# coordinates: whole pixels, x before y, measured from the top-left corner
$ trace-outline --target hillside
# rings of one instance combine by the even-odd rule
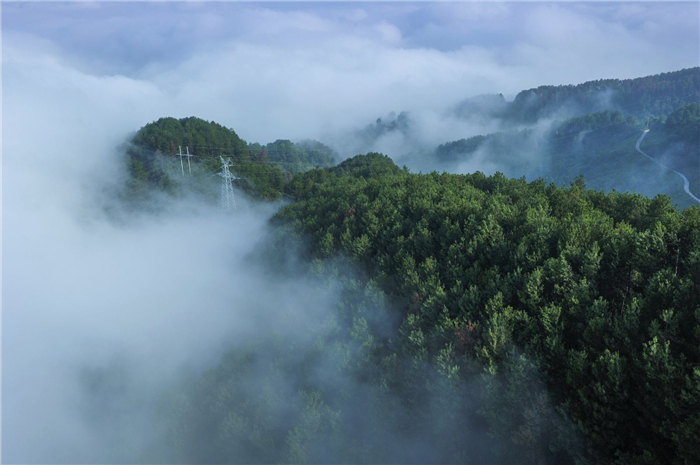
[[[240,187],[259,198],[289,200],[270,221],[271,233],[262,238],[252,258],[271,281],[291,273],[320,295],[334,294],[338,301],[312,322],[290,332],[275,330],[234,346],[205,373],[187,373],[163,395],[158,408],[157,440],[173,447],[149,452],[150,461],[201,463],[291,462],[296,463],[553,463],[562,464],[631,463],[694,463],[700,459],[694,443],[700,434],[700,283],[700,209],[685,196],[676,176],[634,150],[644,125],[619,111],[604,110],[554,122],[542,130],[537,127],[478,136],[441,145],[432,156],[439,166],[469,174],[415,174],[378,152],[352,157],[334,166],[310,169],[312,164],[331,164],[335,153],[315,140],[298,143],[280,139],[266,145],[247,143],[226,127],[196,119],[162,120],[140,129],[127,150],[133,181],[162,190],[196,189],[218,171],[217,156],[231,154]],[[697,164],[699,108],[693,103],[647,121],[651,129],[644,149],[653,154],[663,150],[665,162],[691,173]],[[181,168],[171,146],[192,141],[196,163],[193,177],[178,178]],[[367,133],[408,129],[405,115],[364,128]],[[466,167],[476,162],[505,168],[490,177]]]
[[[649,154],[667,166],[682,173],[689,179],[691,191],[700,198],[700,187],[700,105],[696,103],[680,108],[672,113],[668,117],[654,120],[650,123],[650,132],[643,142],[643,149]]]
[[[490,134],[441,144],[434,153],[442,169],[454,172],[469,172],[471,167],[492,166],[509,176],[516,177],[525,176],[529,179],[541,178],[562,185],[570,183],[578,176],[584,176],[589,187],[603,191],[635,192],[649,196],[666,193],[680,207],[688,207],[694,203],[684,192],[680,180],[671,172],[660,167],[636,152],[635,144],[645,126],[638,123],[634,117],[625,118],[621,112],[607,110],[556,122],[540,131],[531,129]],[[669,159],[672,166],[689,173],[700,173],[700,152],[694,130],[700,130],[687,108],[697,108],[696,104],[676,110],[673,117],[652,119],[649,140],[644,142],[652,151]],[[692,177],[694,186],[698,184],[697,175]]]
[[[450,109],[450,114],[465,119],[482,120],[492,118],[502,119],[505,125],[534,124],[543,118],[565,118],[600,112],[607,110],[622,112],[624,117],[633,116],[640,120],[655,117],[666,116],[681,107],[700,102],[700,66],[671,72],[631,79],[602,79],[574,85],[546,85],[520,91],[510,103],[501,95],[480,95],[462,100]]]
[[[382,151],[399,147],[391,155],[413,169],[426,172],[437,170],[465,173],[481,170],[490,173],[500,171],[511,177],[541,178],[566,185],[582,174],[590,186],[595,189],[637,192],[646,195],[667,194],[680,207],[689,206],[693,200],[686,195],[676,176],[635,152],[636,139],[646,127],[653,129],[645,143],[656,155],[687,173],[694,190],[698,191],[700,167],[697,163],[700,144],[692,135],[700,133],[696,120],[688,117],[700,102],[700,66],[678,71],[631,79],[603,79],[575,85],[543,86],[519,92],[512,102],[506,101],[502,94],[480,95],[462,100],[448,109],[442,117],[449,121],[458,120],[472,128],[490,128],[492,132],[442,143],[436,147],[421,140],[420,134],[434,129],[422,128],[420,120],[408,112],[392,113],[357,132],[352,140],[356,149]],[[665,131],[667,120],[675,129]]]
[[[178,194],[179,190],[214,186],[208,197],[214,202],[219,184],[208,181],[218,170],[218,155],[232,156],[238,186],[259,198],[275,199],[285,195],[290,201],[271,219],[272,232],[262,239],[254,255],[269,280],[289,273],[308,281],[318,295],[337,294],[339,302],[312,323],[289,333],[278,329],[232,348],[207,372],[187,374],[164,395],[158,408],[158,441],[174,445],[167,451],[149,451],[152,461],[211,463],[282,462],[305,463],[351,462],[414,463],[690,463],[700,460],[693,443],[700,433],[698,377],[700,360],[700,208],[676,209],[667,191],[680,207],[682,191],[674,175],[634,150],[643,125],[618,111],[603,111],[555,122],[542,132],[535,128],[491,134],[441,145],[433,158],[455,170],[476,159],[507,168],[505,174],[415,174],[378,152],[355,156],[334,166],[304,170],[313,163],[330,163],[334,153],[321,143],[278,140],[266,145],[247,143],[226,127],[196,119],[160,120],[139,130],[127,149],[133,184]],[[648,148],[683,147],[672,159],[675,168],[692,170],[697,143],[698,106],[690,105],[649,121],[652,129]],[[179,178],[182,169],[171,147],[193,142],[194,174]],[[619,193],[627,187],[655,195]],[[285,174],[280,164],[305,168]],[[376,122],[377,131],[395,123]],[[528,183],[521,173],[541,178]]]
[[[287,262],[290,250],[299,250],[308,274],[318,277],[319,292],[336,278],[340,283],[341,304],[311,328],[305,342],[292,343],[283,335],[261,335],[258,341],[228,352],[219,365],[200,377],[192,377],[173,393],[164,407],[165,435],[175,444],[168,461],[229,463],[264,458],[265,462],[450,463],[692,463],[700,460],[696,444],[700,429],[700,370],[700,210],[696,207],[679,212],[672,207],[668,198],[588,191],[580,181],[567,188],[493,175],[411,174],[380,154],[366,154],[326,170],[315,169],[294,178],[286,190],[296,201],[282,208],[272,221],[276,231],[261,247],[272,273],[299,265]],[[281,410],[289,388],[277,380],[294,378],[294,399]]]
[[[604,79],[586,82],[578,85],[544,86],[522,91],[518,94],[508,108],[506,117],[523,122],[534,122],[543,117],[550,116],[558,112],[581,114],[596,112],[608,109],[621,111],[626,115],[635,115],[639,120],[651,116],[667,115],[683,106],[700,101],[700,67],[632,79]]]
[[[317,141],[310,140],[294,143],[288,140],[278,140],[263,146],[258,143],[249,144],[238,136],[235,131],[219,124],[194,117],[178,119],[167,117],[148,124],[138,130],[125,147],[130,177],[125,197],[142,201],[147,197],[149,190],[154,188],[172,194],[180,193],[183,181],[191,188],[203,192],[205,180],[222,169],[220,157],[229,158],[233,161],[232,171],[239,179],[235,180],[237,187],[258,198],[269,199],[279,198],[287,181],[295,173],[302,172],[315,167],[331,166],[336,162],[337,156],[332,149]],[[179,151],[189,150],[188,178],[183,177],[178,155]],[[210,198],[215,192],[207,192]]]

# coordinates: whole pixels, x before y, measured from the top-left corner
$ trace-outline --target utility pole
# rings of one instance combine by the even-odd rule
[[[184,168],[183,161],[182,159],[183,155],[181,151],[181,146],[178,147],[179,151],[179,154],[181,162],[182,177],[184,178]],[[189,162],[189,159],[188,160]]]
[[[188,166],[189,174],[191,177],[191,172],[190,157],[192,156],[194,156],[189,154],[189,149],[187,145],[186,150],[186,156],[188,160]]]
[[[224,159],[221,155],[220,157],[222,164],[222,172],[218,174],[222,177],[222,208],[227,211],[234,210],[236,209],[236,205],[232,182],[235,177],[230,171],[229,169],[232,165],[230,158]]]

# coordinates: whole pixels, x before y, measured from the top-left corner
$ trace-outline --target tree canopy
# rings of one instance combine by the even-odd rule
[[[678,212],[667,198],[588,190],[580,177],[568,187],[495,175],[412,174],[381,154],[368,153],[327,169],[315,169],[297,176],[285,187],[293,200],[272,219],[275,232],[263,249],[273,270],[286,268],[289,249],[299,250],[309,274],[341,283],[340,305],[310,330],[307,344],[261,335],[260,345],[232,351],[221,364],[191,383],[166,404],[168,432],[181,451],[169,460],[202,461],[328,462],[549,463],[694,463],[700,460],[696,442],[700,434],[700,210],[695,207]],[[291,376],[297,395],[290,397],[285,390]],[[251,387],[247,373],[257,373]],[[363,271],[347,274],[348,266]],[[323,365],[323,377],[313,375]]]
[[[567,106],[569,110],[582,114],[599,111],[611,106],[620,108],[627,114],[635,115],[639,119],[653,115],[666,115],[683,106],[700,101],[700,66],[672,72],[632,79],[603,79],[575,85],[544,86],[522,91],[516,96],[509,109],[509,117],[524,121],[532,122]]]
[[[248,144],[237,135],[235,131],[219,124],[194,117],[178,119],[166,117],[148,124],[138,130],[125,147],[129,174],[126,197],[144,200],[152,188],[173,195],[182,190],[178,172],[180,168],[179,163],[172,164],[180,150],[189,152],[201,175],[199,181],[221,170],[220,157],[232,159],[231,171],[239,178],[236,182],[237,187],[257,198],[270,200],[282,197],[286,182],[295,174],[316,167],[332,166],[336,162],[337,154],[329,147],[317,141],[307,140],[296,143],[286,140],[278,140],[263,146],[258,143]]]

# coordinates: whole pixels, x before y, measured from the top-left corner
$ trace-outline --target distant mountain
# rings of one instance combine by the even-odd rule
[[[509,176],[539,177],[565,185],[583,174],[589,186],[596,189],[625,191],[632,190],[651,196],[661,193],[669,194],[680,207],[692,204],[692,200],[684,193],[680,178],[637,152],[634,146],[643,129],[650,126],[651,130],[644,143],[651,155],[667,166],[685,174],[694,193],[700,191],[700,67],[627,80],[611,79],[592,81],[577,85],[543,86],[520,92],[512,102],[507,102],[499,95],[479,96],[459,102],[451,111],[451,115],[476,122],[481,118],[498,118],[500,126],[509,130],[447,142],[437,147],[434,153],[440,169],[463,172],[478,170],[500,171]]]
[[[496,117],[499,118],[505,116],[509,108],[509,104],[505,99],[502,94],[485,94],[465,99],[457,104],[449,110],[449,113],[461,118],[468,118],[476,115],[481,117],[492,118]]]
[[[565,186],[583,174],[588,187],[600,190],[632,191],[651,196],[661,193],[669,195],[677,205],[683,207],[693,205],[693,200],[684,193],[681,179],[672,172],[659,166],[636,151],[635,146],[645,127],[633,116],[624,116],[621,112],[608,110],[572,118],[546,126],[542,130],[530,129],[481,135],[442,144],[435,149],[435,156],[440,168],[450,172],[499,171],[511,177],[541,178]],[[700,191],[700,122],[697,103],[677,110],[668,118],[657,118],[652,125],[652,129],[644,143],[645,151],[652,157],[657,157],[666,165],[683,173],[690,179],[692,192]]]
[[[642,146],[643,151],[665,165],[684,174],[688,179],[690,184],[689,188],[696,196],[700,196],[700,105],[695,103],[678,109],[669,115],[667,119],[661,118],[655,120],[650,123],[650,132],[644,140]]]
[[[667,116],[681,107],[700,102],[700,67],[633,79],[607,79],[587,82],[576,85],[544,86],[522,91],[510,103],[500,94],[485,94],[464,99],[448,109],[443,116],[447,119],[456,118],[477,125],[481,124],[497,131],[519,130],[555,120],[562,121],[592,113],[603,114],[607,111],[618,112],[623,119],[632,116],[638,120],[643,121]],[[380,141],[401,138],[413,153],[400,154],[419,156],[425,151],[416,136],[420,124],[410,113],[403,111],[397,115],[393,112],[358,131],[350,139],[355,145],[353,152],[358,153],[370,150],[383,150]]]
[[[499,164],[506,170],[512,170],[514,166],[518,164],[520,152],[526,152],[538,148],[532,146],[532,140],[541,139],[538,156],[542,156],[553,149],[559,150],[582,141],[577,139],[583,134],[603,128],[612,128],[617,130],[619,126],[633,126],[637,121],[631,118],[626,119],[620,111],[607,111],[588,114],[548,125],[539,130],[531,128],[517,131],[506,131],[483,135],[479,135],[442,144],[435,150],[436,157],[443,163],[461,163],[479,151],[488,151],[491,162]],[[532,175],[532,173],[526,173],[522,172],[521,175]]]
[[[377,118],[376,121],[355,132],[353,137],[357,142],[361,149],[356,151],[361,152],[372,147],[377,140],[393,133],[397,133],[409,137],[414,130],[412,126],[413,123],[408,112],[402,111],[397,115],[393,111],[383,118]]]
[[[694,192],[700,191],[700,128],[698,112],[700,97],[700,67],[667,73],[627,80],[611,79],[592,81],[576,85],[542,86],[520,92],[511,103],[500,94],[482,95],[463,100],[448,110],[444,117],[498,123],[484,126],[504,130],[443,143],[435,148],[419,138],[419,122],[406,112],[390,113],[350,135],[341,145],[344,152],[393,151],[411,168],[427,171],[438,169],[463,172],[479,170],[490,172],[500,171],[514,177],[542,178],[565,185],[583,173],[590,187],[606,190],[635,190],[650,196],[665,192],[683,207],[689,201],[673,175],[635,151],[635,141],[647,125],[652,129],[644,142],[652,156],[663,158],[667,165],[687,174]],[[143,127],[131,138],[130,171],[140,185],[155,185],[166,191],[174,189],[172,179],[155,166],[152,153],[165,158],[175,156],[178,147],[188,147],[191,154],[212,174],[220,169],[219,155],[231,157],[242,187],[260,197],[271,198],[280,196],[290,175],[314,168],[334,165],[340,158],[333,149],[317,141],[293,142],[282,138],[267,144],[247,143],[232,130],[214,122],[190,117],[181,119],[162,118]]]
[[[543,86],[519,92],[509,107],[507,113],[509,118],[521,122],[532,123],[543,117],[551,116],[559,112],[570,114],[584,114],[608,109],[621,111],[626,115],[633,115],[640,119],[655,115],[666,115],[683,106],[700,101],[700,66],[678,71],[631,79],[607,79],[587,82],[577,85]]]

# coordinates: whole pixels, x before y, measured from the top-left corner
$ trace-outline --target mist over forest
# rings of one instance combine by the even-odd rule
[[[4,463],[438,463],[499,464],[700,463],[700,48],[697,3],[103,3],[2,3],[2,384],[0,460]]]

